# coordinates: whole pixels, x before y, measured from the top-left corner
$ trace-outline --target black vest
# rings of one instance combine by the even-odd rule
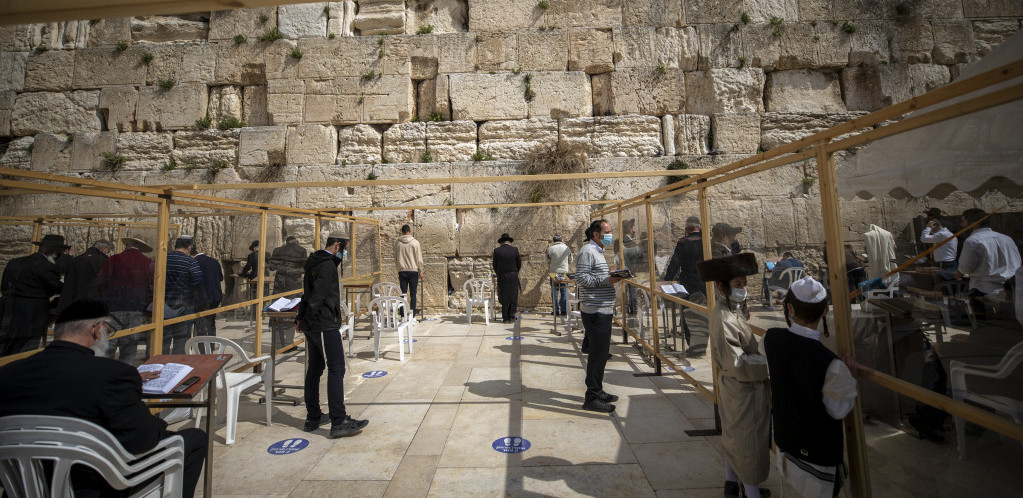
[[[802,460],[822,466],[838,466],[843,461],[843,421],[833,419],[827,412],[822,400],[822,391],[828,365],[838,357],[818,341],[800,336],[783,328],[771,328],[764,335],[764,346],[768,361],[772,391],[774,434],[775,443],[782,451]]]

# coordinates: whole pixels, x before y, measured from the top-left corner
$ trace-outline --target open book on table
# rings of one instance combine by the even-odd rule
[[[159,371],[160,377],[143,381],[143,392],[163,394],[168,393],[186,377],[194,369],[191,366],[177,363],[167,363],[165,364],[143,364],[138,367],[139,373],[144,372]]]
[[[668,294],[677,295],[681,297],[685,297],[689,295],[689,293],[684,286],[678,283],[673,283],[669,284],[661,284],[661,289],[664,293]]]
[[[301,297],[297,297],[292,299],[284,298],[279,298],[268,306],[264,311],[272,311],[276,312],[291,311],[297,308],[297,307],[301,301]]]

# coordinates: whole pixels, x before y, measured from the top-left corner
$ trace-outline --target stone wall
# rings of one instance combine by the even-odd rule
[[[680,158],[693,167],[711,167],[766,150],[948,83],[967,65],[1020,29],[1023,5],[1018,1],[774,0],[552,0],[545,10],[534,0],[349,0],[172,16],[155,16],[0,27],[0,166],[145,184],[261,181],[271,167],[279,180],[326,180],[487,175],[524,172],[521,160],[537,147],[560,144],[578,147],[588,155],[587,172],[659,169]],[[587,207],[403,212],[358,210],[372,206],[528,201],[529,184],[453,184],[371,188],[311,189],[265,194],[233,193],[228,195],[306,207],[329,205],[380,218],[384,226],[384,272],[392,275],[389,244],[401,223],[413,221],[429,259],[428,305],[446,306],[448,282],[458,295],[466,275],[486,275],[485,259],[500,231],[514,232],[527,259],[525,307],[548,301],[542,286],[543,251],[553,230],[578,236],[589,215]],[[718,193],[720,210],[750,221],[746,245],[766,255],[820,241],[814,194],[801,185],[812,173],[799,167],[783,177],[749,181]],[[620,199],[663,185],[662,178],[576,181],[543,200]],[[0,199],[3,214],[74,212],[146,211],[141,207],[92,199],[62,204],[17,196]],[[216,232],[207,239],[221,257],[243,257],[250,236],[226,219],[190,227]],[[916,202],[887,200],[855,201],[848,211],[905,225],[885,203]],[[24,229],[7,228],[9,240],[27,240]],[[792,220],[791,228],[777,230],[775,219]],[[857,228],[849,226],[846,235],[856,241]],[[660,233],[666,245],[677,233]],[[123,159],[115,172],[108,158]]]

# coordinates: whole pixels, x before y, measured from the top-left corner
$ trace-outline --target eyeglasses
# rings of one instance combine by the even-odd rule
[[[101,324],[106,325],[106,330],[103,334],[108,338],[113,335],[116,331],[112,323],[108,320],[102,319],[97,321],[94,325]]]

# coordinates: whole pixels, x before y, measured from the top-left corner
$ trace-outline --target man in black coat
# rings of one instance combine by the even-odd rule
[[[98,240],[84,252],[71,260],[64,277],[64,284],[58,306],[58,312],[63,310],[73,301],[86,298],[99,299],[100,293],[97,284],[97,277],[107,259],[113,245],[108,240]]]
[[[73,417],[93,422],[109,431],[132,454],[142,454],[153,448],[161,439],[175,435],[182,435],[185,445],[183,496],[192,497],[203,466],[207,440],[205,432],[192,428],[176,432],[167,431],[164,420],[151,414],[142,401],[142,380],[136,368],[115,360],[98,356],[106,351],[109,335],[113,330],[109,323],[108,311],[102,301],[87,299],[73,302],[58,315],[54,333],[54,342],[39,353],[0,368],[0,416],[17,415],[39,415]],[[72,484],[77,496],[104,496],[119,495],[93,470],[83,468],[72,470]]]
[[[338,267],[347,252],[348,239],[333,235],[327,238],[325,248],[310,255],[304,266],[303,290],[304,294],[298,308],[295,331],[304,334],[308,345],[304,395],[307,411],[304,431],[311,432],[330,421],[331,425],[329,436],[333,438],[356,435],[368,424],[368,420],[356,420],[347,414],[344,403],[343,379],[346,372],[343,345],[340,332],[341,322],[339,275]],[[320,408],[319,382],[325,367],[328,371],[327,388],[329,414],[324,414]]]
[[[503,323],[509,323],[515,320],[518,296],[520,288],[518,273],[522,265],[521,259],[518,249],[511,245],[514,240],[508,233],[504,233],[498,240],[499,247],[494,250],[492,263],[494,272],[497,276],[498,298],[502,306],[502,315]]]
[[[220,306],[223,299],[222,283],[224,279],[222,268],[220,262],[204,253],[199,251],[193,246],[190,252],[202,271],[202,283],[197,297],[196,306],[196,312],[211,310]],[[195,319],[195,336],[216,336],[216,313]]]
[[[54,261],[55,256],[71,246],[64,244],[64,236],[48,234],[39,242],[33,243],[40,246],[39,251],[31,255],[11,260],[6,267],[0,285],[5,298],[4,333],[0,357],[39,347],[40,341],[46,334],[50,313],[50,297],[61,292],[62,286],[60,271]]]

